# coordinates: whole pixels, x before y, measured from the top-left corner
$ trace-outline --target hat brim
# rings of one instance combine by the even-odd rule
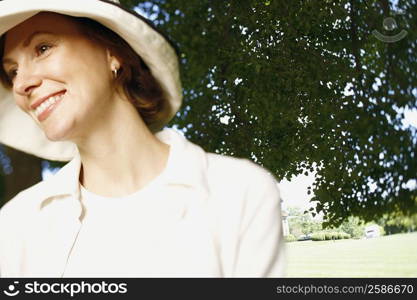
[[[53,12],[76,17],[84,17],[92,19],[109,28],[123,38],[144,61],[164,91],[167,101],[162,115],[167,116],[157,124],[154,124],[153,128],[161,128],[170,121],[181,106],[182,98],[182,90],[180,81],[178,57],[174,49],[167,39],[156,30],[141,16],[125,9],[116,3],[100,0],[73,0],[69,1],[33,0],[2,0],[0,4],[0,36],[17,25],[40,12],[44,11]],[[74,156],[76,149],[75,145],[69,142],[52,142],[48,140],[43,132],[32,118],[19,109],[14,102],[11,92],[0,85],[0,143],[45,159],[61,161],[68,161]]]

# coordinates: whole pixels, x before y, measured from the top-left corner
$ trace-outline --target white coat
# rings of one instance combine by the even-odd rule
[[[281,225],[280,198],[276,182],[268,172],[248,160],[228,157],[205,152],[198,146],[188,141],[173,130],[164,130],[156,136],[171,146],[172,155],[171,164],[167,166],[168,182],[165,194],[157,196],[137,215],[144,220],[144,227],[148,233],[142,237],[143,245],[152,245],[148,252],[156,254],[143,260],[141,270],[133,277],[283,277],[284,258]],[[82,225],[79,218],[81,214],[79,176],[81,161],[78,155],[53,176],[23,191],[7,203],[0,211],[0,277],[62,277],[78,232]],[[115,253],[114,260],[121,254]],[[114,273],[107,277],[115,277]]]

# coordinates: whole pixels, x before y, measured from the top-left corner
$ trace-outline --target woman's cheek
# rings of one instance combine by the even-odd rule
[[[28,103],[25,103],[24,99],[23,98],[19,96],[15,96],[15,101],[18,107],[25,112],[30,113],[30,108]]]

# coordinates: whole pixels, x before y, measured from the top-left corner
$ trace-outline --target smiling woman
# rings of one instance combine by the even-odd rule
[[[116,82],[124,91],[138,111],[145,122],[150,128],[162,118],[167,118],[163,114],[164,110],[162,108],[165,101],[163,92],[158,84],[150,72],[149,68],[127,43],[116,34],[99,23],[93,20],[85,18],[76,18],[68,16],[51,13],[39,13],[37,17],[49,19],[55,16],[55,19],[64,18],[65,22],[59,22],[60,26],[66,23],[72,25],[86,38],[91,42],[97,45],[100,45],[112,51],[117,57],[123,61],[123,69],[119,69],[115,74]],[[6,69],[0,69],[0,80],[4,86],[12,87],[12,79],[16,74],[17,69],[11,69],[8,74],[4,71]],[[28,38],[24,45],[28,46],[32,41],[36,35],[45,35],[45,38],[54,39],[54,34],[49,31],[34,31]],[[39,56],[44,54],[55,44],[42,43],[34,50]],[[4,35],[0,40],[0,55],[3,55],[4,49]],[[3,57],[3,64],[14,63],[8,59]]]
[[[10,83],[17,105],[25,112],[32,116],[39,123],[49,140],[70,140],[74,141],[79,138],[81,132],[98,121],[98,113],[105,113],[96,108],[101,102],[100,108],[108,110],[113,103],[109,102],[114,96],[111,73],[107,71],[107,64],[112,64],[111,68],[119,68],[120,62],[115,58],[106,53],[105,49],[94,44],[83,36],[70,20],[60,15],[49,13],[41,13],[32,17],[10,30],[5,36],[4,42],[3,67]],[[57,24],[51,28],[50,24]]]
[[[282,276],[283,261],[279,195],[275,181],[269,173],[249,161],[207,153],[171,129],[162,129],[177,112],[181,103],[178,57],[170,41],[139,15],[125,10],[116,3],[98,0],[48,1],[2,0],[0,4],[0,56],[2,63],[0,70],[0,142],[44,158],[70,162],[56,174],[19,194],[0,210],[0,273],[2,277],[275,277]]]

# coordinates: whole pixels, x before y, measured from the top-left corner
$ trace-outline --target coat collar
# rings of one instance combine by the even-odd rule
[[[156,134],[156,137],[166,144],[170,145],[170,151],[167,165],[164,171],[164,176],[168,185],[181,185],[198,190],[204,194],[208,194],[207,172],[207,159],[206,152],[200,147],[190,142],[179,133],[172,129],[165,129]],[[39,208],[40,210],[52,202],[53,198],[59,196],[71,195],[71,198],[79,200],[80,194],[79,176],[82,162],[78,151],[73,159],[54,175],[43,181],[38,190]]]

